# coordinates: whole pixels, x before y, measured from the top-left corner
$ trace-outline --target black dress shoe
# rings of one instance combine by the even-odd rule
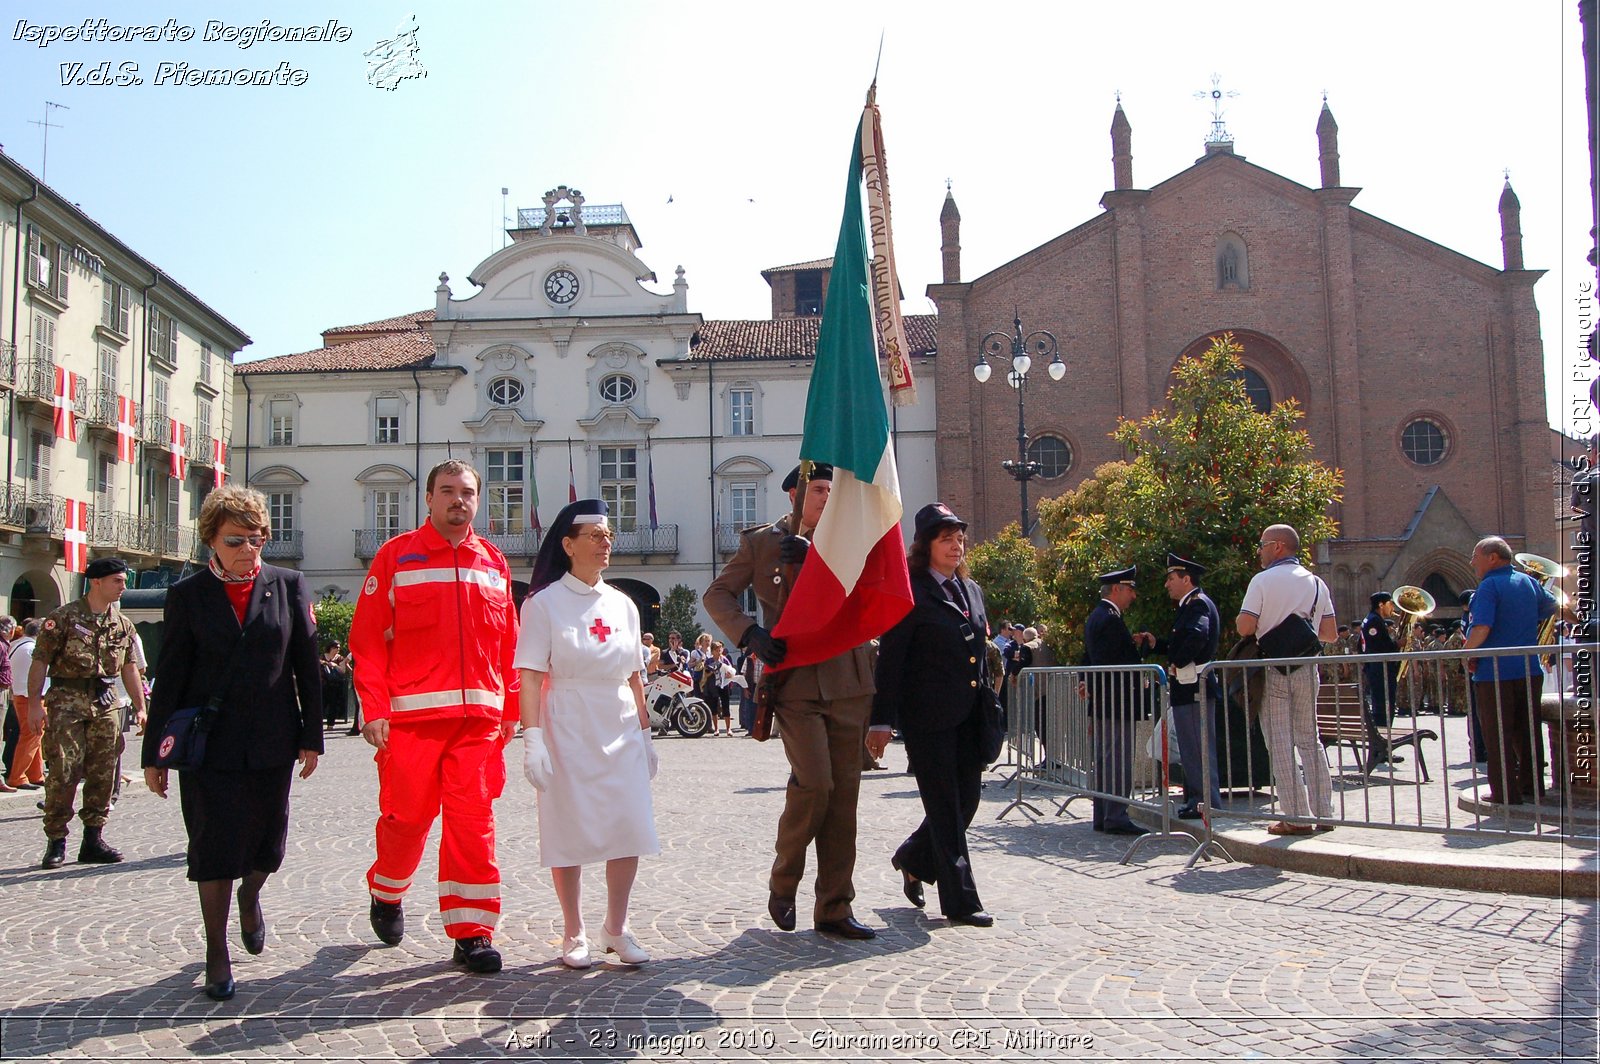
[[[925,907],[925,893],[921,881],[903,869],[900,864],[898,858],[891,858],[891,864],[894,869],[900,872],[903,877],[903,891],[908,900],[916,907],[920,909]]]
[[[1198,820],[1203,819],[1203,815],[1197,808],[1189,807],[1184,807],[1177,811],[1177,818],[1181,820]]]
[[[980,909],[971,913],[959,915],[952,915],[948,917],[951,922],[965,924],[970,926],[986,928],[994,925],[994,917],[985,910]]]
[[[206,996],[215,1001],[226,1001],[231,999],[235,996],[236,986],[233,978],[229,977],[218,981],[206,981],[203,989]]]
[[[404,938],[404,917],[402,904],[398,902],[385,902],[374,898],[371,902],[369,913],[372,928],[376,936],[384,943],[391,946],[398,945]]]
[[[796,917],[795,902],[792,897],[783,897],[773,893],[769,893],[768,912],[774,922],[779,929],[785,931],[793,931],[796,926]]]
[[[851,915],[842,919],[816,922],[815,928],[817,932],[854,940],[865,940],[874,939],[878,932],[858,921]]]
[[[1103,829],[1105,833],[1109,834],[1129,836],[1141,836],[1148,833],[1145,829],[1132,824],[1113,826]]]
[[[264,916],[261,909],[258,895],[254,905],[254,918],[256,925],[256,931],[247,931],[243,925],[244,907],[241,893],[240,898],[240,938],[248,953],[252,955],[259,955],[264,951],[266,931]]]

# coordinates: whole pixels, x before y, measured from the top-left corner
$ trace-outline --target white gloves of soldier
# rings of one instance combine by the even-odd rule
[[[652,780],[656,778],[659,768],[658,756],[653,746],[653,732],[648,728],[643,728],[638,731],[645,749],[648,768],[649,778]]]
[[[553,768],[550,756],[543,739],[542,728],[531,728],[524,731],[524,774],[532,786],[539,791],[545,790],[553,779]]]

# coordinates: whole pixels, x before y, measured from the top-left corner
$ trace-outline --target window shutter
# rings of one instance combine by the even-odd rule
[[[67,301],[69,276],[68,263],[68,250],[65,244],[56,244],[56,261],[54,294],[63,302]]]
[[[119,298],[118,325],[118,331],[124,335],[131,335],[131,289],[124,285],[118,285]]]
[[[27,280],[29,284],[40,287],[44,284],[43,258],[41,252],[40,239],[37,227],[30,224],[27,228]]]

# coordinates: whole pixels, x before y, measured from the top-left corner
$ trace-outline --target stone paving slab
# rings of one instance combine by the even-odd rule
[[[633,909],[633,927],[657,960],[637,970],[611,965],[570,973],[555,961],[561,927],[548,875],[538,868],[532,790],[515,777],[498,807],[506,912],[496,938],[508,965],[498,976],[467,976],[450,964],[431,889],[433,843],[408,903],[409,936],[395,949],[376,944],[368,927],[362,875],[371,858],[376,785],[368,746],[331,732],[328,753],[314,778],[296,783],[288,860],[262,896],[270,930],[263,956],[234,955],[238,998],[214,1004],[199,994],[203,955],[195,891],[185,880],[178,804],[130,787],[106,833],[129,857],[123,865],[36,869],[44,845],[31,795],[0,797],[0,948],[13,963],[0,969],[0,1060],[500,1060],[834,1060],[1596,1059],[1596,930],[1593,901],[1336,880],[1240,863],[1212,862],[1187,872],[1178,851],[1153,849],[1120,866],[1125,846],[1073,818],[995,820],[1010,792],[990,786],[970,835],[975,874],[996,928],[963,928],[907,906],[887,856],[921,816],[912,779],[897,770],[864,776],[857,915],[883,930],[873,943],[842,943],[809,930],[809,885],[800,898],[801,930],[782,934],[764,916],[766,866],[787,771],[779,744],[717,738],[661,740],[656,802],[663,854],[643,861]],[[585,876],[585,914],[599,921],[604,881],[597,871]]]

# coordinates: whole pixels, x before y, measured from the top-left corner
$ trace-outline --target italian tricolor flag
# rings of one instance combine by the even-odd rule
[[[788,642],[782,669],[824,661],[883,634],[910,610],[912,599],[900,522],[903,511],[889,429],[884,383],[879,367],[862,202],[863,143],[874,142],[876,109],[869,103],[852,150],[843,214],[808,395],[801,458],[834,466],[830,498],[813,537],[813,544],[773,633]]]

